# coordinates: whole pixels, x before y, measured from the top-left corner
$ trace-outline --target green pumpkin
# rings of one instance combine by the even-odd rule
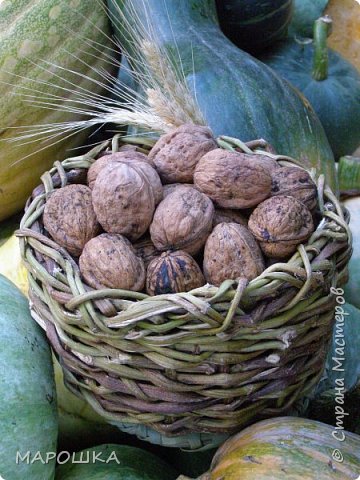
[[[56,443],[58,430],[55,387],[50,350],[41,329],[30,316],[27,298],[8,280],[0,274],[0,370],[1,374],[0,391],[0,478],[7,480],[52,480],[54,475],[55,459],[46,462],[46,454],[56,452]],[[26,458],[27,452],[32,454]]]
[[[350,223],[349,225],[353,235],[353,251],[351,259],[349,263],[349,278],[348,282],[344,288],[347,301],[359,309],[360,309],[360,213],[360,196],[358,197],[350,198],[344,201],[344,205],[350,211]]]
[[[72,459],[57,468],[56,473],[55,480],[175,480],[179,474],[175,470],[162,460],[151,453],[141,449],[124,445],[106,444],[84,450],[76,454],[75,459],[75,463]],[[60,461],[66,461],[66,455]],[[82,459],[83,463],[79,463]],[[87,464],[83,462],[87,460]]]
[[[330,0],[294,0],[294,10],[292,20],[289,27],[289,35],[293,36],[298,35],[307,37],[311,37],[313,32],[313,25],[317,18],[319,18],[323,13],[326,7]]]
[[[333,156],[321,124],[307,101],[285,82],[281,81],[273,71],[246,53],[240,50],[226,38],[220,29],[216,13],[215,0],[194,0],[187,2],[179,2],[175,0],[167,0],[165,9],[163,0],[115,0],[128,20],[146,25],[150,22],[156,35],[156,41],[170,53],[177,63],[178,67],[182,67],[190,89],[195,90],[198,104],[205,117],[206,121],[216,135],[223,134],[238,137],[245,141],[263,138],[273,145],[279,153],[287,154],[304,161],[308,161],[321,172],[325,173],[330,184],[335,185],[335,173]],[[116,31],[124,45],[131,51],[128,31]],[[109,4],[112,9],[114,19],[119,14],[113,4],[114,0],[109,0]]]
[[[360,386],[360,310],[348,303],[342,306],[338,305],[337,321],[334,328],[332,345],[329,351],[323,376],[307,407],[306,417],[332,424],[336,423],[335,414],[337,405],[343,406],[345,412],[349,414],[344,416],[344,428],[355,433],[360,433],[360,412],[359,408]],[[340,312],[342,307],[344,311],[344,315]]]
[[[339,431],[334,434],[335,428],[329,425],[301,418],[283,417],[260,422],[244,430],[224,443],[216,453],[211,466],[209,475],[205,477],[209,480],[344,480],[358,479],[360,473],[360,436],[351,433]],[[336,462],[332,455],[338,458],[342,455],[343,461]]]
[[[13,143],[25,126],[46,125],[82,119],[82,114],[68,113],[62,107],[69,105],[69,101],[78,98],[72,90],[82,91],[91,90],[94,95],[103,93],[103,86],[90,79],[101,79],[100,71],[109,67],[104,56],[90,45],[104,44],[104,51],[111,46],[110,37],[110,24],[101,3],[95,0],[0,0],[0,116],[1,120],[0,137],[1,146],[0,165],[0,221],[23,209],[26,201],[31,192],[39,183],[39,178],[56,160],[62,161],[71,148],[81,145],[84,140],[84,134],[73,136],[63,135],[63,142],[55,143],[60,137],[30,143],[24,140]],[[35,102],[40,99],[50,102],[49,108],[42,108]],[[58,103],[53,95],[63,97]],[[51,109],[51,102],[60,107]],[[52,65],[57,65],[60,69],[55,69]]]
[[[217,0],[216,5],[221,28],[225,34],[235,45],[244,50],[250,52],[261,50],[268,47],[286,35],[288,26],[292,18],[293,6],[293,0]]]
[[[262,61],[275,70],[278,74],[300,90],[312,105],[318,116],[325,130],[334,154],[336,158],[352,153],[360,143],[360,74],[352,65],[337,53],[327,49],[326,42],[327,33],[330,26],[328,17],[322,17],[315,23],[314,36],[314,42],[291,40],[280,43],[269,51],[262,53],[259,57]]]

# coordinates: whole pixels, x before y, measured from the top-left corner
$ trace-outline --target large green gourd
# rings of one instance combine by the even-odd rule
[[[176,471],[162,460],[151,453],[137,448],[123,445],[107,444],[84,450],[76,454],[75,462],[69,462],[57,468],[55,480],[175,480],[178,475]]]
[[[235,46],[221,32],[217,18],[214,0],[194,0],[183,2],[172,0],[150,0],[146,2],[139,0],[116,0],[129,21],[136,17],[129,10],[131,6],[135,9],[137,23],[141,21],[146,26],[149,19],[157,36],[157,42],[174,54],[174,58],[178,60],[179,51],[189,88],[196,91],[196,98],[207,122],[216,135],[221,134],[231,135],[247,141],[262,137],[275,146],[279,153],[291,155],[304,161],[309,160],[319,171],[324,172],[331,183],[335,184],[334,163],[333,156],[321,124],[307,101],[288,84],[284,82],[269,68]],[[131,49],[127,40],[129,36],[127,32],[123,32],[122,41]]]
[[[31,317],[27,298],[8,280],[0,274],[0,372],[1,377],[0,394],[0,477],[6,480],[53,480],[55,465],[55,459],[50,460],[46,463],[46,454],[56,452],[57,429],[56,396],[50,350],[42,331]],[[31,456],[21,462],[20,456],[17,463],[17,451],[23,459],[29,451]],[[31,463],[37,452],[41,452],[39,458]]]
[[[21,210],[33,188],[38,185],[40,175],[50,168],[56,160],[62,161],[71,148],[82,143],[85,135],[72,136],[60,143],[49,146],[60,137],[44,142],[31,142],[23,140],[13,144],[8,142],[19,135],[21,131],[13,127],[19,127],[52,124],[83,119],[83,115],[64,112],[61,107],[42,109],[36,103],[36,98],[43,97],[50,103],[58,104],[52,95],[60,96],[64,99],[58,105],[70,105],[69,100],[74,99],[76,95],[62,88],[79,91],[83,88],[91,91],[94,95],[102,92],[103,86],[90,81],[89,78],[102,79],[99,72],[95,72],[92,68],[109,68],[102,54],[90,47],[92,41],[109,47],[110,24],[100,1],[93,0],[0,0],[0,189],[0,221]],[[70,70],[84,74],[83,78],[70,72]],[[57,69],[52,65],[57,65],[63,69]],[[52,63],[46,65],[43,60]],[[46,72],[44,67],[51,71]]]

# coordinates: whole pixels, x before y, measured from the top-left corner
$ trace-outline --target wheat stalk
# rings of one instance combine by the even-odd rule
[[[158,88],[148,89],[147,92],[150,106],[152,106],[160,117],[163,115],[175,125],[178,126],[184,123],[192,123],[205,125],[205,121],[183,78],[179,78],[167,55],[153,42],[145,40],[141,45],[141,50],[147,63],[147,66],[151,73],[151,77]]]
[[[88,39],[82,39],[87,46],[93,49],[94,57],[102,55],[110,66],[121,66],[114,56],[121,50],[127,57],[133,68],[131,72],[139,86],[139,91],[121,82],[117,82],[110,72],[103,70],[92,69],[102,77],[102,81],[90,79],[103,87],[112,98],[79,87],[65,78],[66,69],[48,62],[41,62],[38,67],[62,79],[62,84],[57,93],[42,94],[42,85],[50,86],[49,82],[39,80],[37,89],[20,86],[16,94],[22,96],[26,102],[30,102],[34,107],[60,111],[86,117],[85,119],[60,123],[17,127],[19,134],[9,141],[20,143],[43,142],[44,146],[40,147],[38,152],[83,130],[98,125],[110,124],[130,125],[149,132],[164,133],[184,123],[206,124],[194,97],[190,94],[183,70],[180,75],[167,51],[158,45],[153,27],[148,16],[146,26],[141,22],[129,0],[131,23],[115,2],[116,18],[107,11],[111,20],[125,28],[127,38],[130,42],[134,52],[128,52],[118,39],[105,39],[112,42],[113,47],[104,47],[100,44]],[[78,56],[73,55],[80,63],[84,63],[79,52]],[[80,79],[84,77],[81,73],[72,71]],[[179,54],[178,62],[181,70],[181,59]]]

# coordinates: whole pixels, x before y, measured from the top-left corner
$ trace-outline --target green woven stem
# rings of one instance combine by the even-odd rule
[[[42,178],[43,184],[35,189],[28,202],[18,235],[22,254],[29,274],[32,316],[45,330],[54,351],[62,364],[67,385],[77,395],[86,399],[99,414],[125,431],[137,431],[161,443],[194,448],[210,446],[259,418],[286,414],[297,400],[310,392],[319,380],[323,369],[334,320],[335,298],[329,288],[339,286],[346,274],[346,267],[350,257],[352,237],[348,225],[349,217],[325,182],[323,176],[316,177],[316,172],[310,172],[318,187],[319,213],[322,218],[310,239],[287,261],[271,265],[251,282],[227,280],[219,287],[206,285],[191,292],[150,297],[146,294],[114,289],[94,290],[83,283],[77,264],[68,253],[47,236],[42,224],[42,213],[49,193],[69,183],[85,183],[87,170],[102,151],[116,151],[126,142],[139,146],[140,151],[148,152],[154,141],[144,138],[124,138],[118,135],[110,142],[105,142],[84,155],[58,162]],[[270,156],[282,165],[300,165],[290,157],[279,155],[262,139],[245,143],[231,137],[218,138],[220,148]]]

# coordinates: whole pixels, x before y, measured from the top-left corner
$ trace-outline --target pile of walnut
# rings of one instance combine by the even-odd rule
[[[54,191],[48,198],[43,215],[44,226],[51,237],[71,254],[78,263],[83,280],[93,288],[112,288],[146,292],[151,295],[188,291],[208,283],[218,286],[225,280],[244,277],[250,280],[261,274],[266,265],[278,260],[286,260],[314,231],[313,215],[317,204],[317,189],[307,172],[297,167],[281,167],[271,156],[233,152],[219,148],[209,128],[191,125],[184,125],[161,137],[147,156],[130,147],[116,153],[103,155],[88,169],[88,186],[75,184]]]

